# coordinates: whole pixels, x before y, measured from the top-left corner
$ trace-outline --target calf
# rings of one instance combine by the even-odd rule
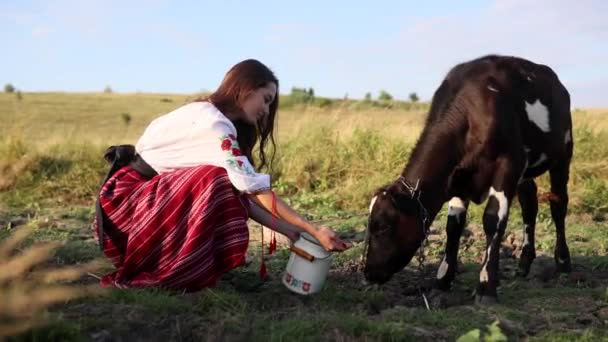
[[[509,210],[517,193],[524,221],[523,248],[519,264],[519,273],[526,275],[535,256],[534,235],[538,207],[537,190],[534,178],[548,171],[550,175],[551,191],[550,202],[552,218],[556,229],[555,261],[559,272],[570,272],[571,262],[565,236],[565,219],[568,202],[567,187],[573,144],[569,94],[551,68],[521,58],[491,55],[460,64],[451,69],[435,93],[423,131],[400,177],[391,184],[378,190],[371,202],[367,236],[364,275],[369,282],[383,283],[408,264],[425,239],[429,226],[444,203],[448,201],[447,240],[444,256],[437,273],[436,288],[448,291],[455,276],[459,241],[465,225],[467,209],[470,201],[479,204],[487,200],[483,218],[483,227],[486,237],[486,247],[476,292],[476,301],[483,303],[496,302],[499,277],[499,248],[506,228]]]

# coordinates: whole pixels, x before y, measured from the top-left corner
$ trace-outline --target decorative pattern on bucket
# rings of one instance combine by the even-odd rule
[[[286,272],[285,275],[285,282],[290,286],[297,287],[295,288],[300,288],[300,286],[303,292],[309,293],[310,289],[310,283],[300,280],[292,276],[290,273]]]

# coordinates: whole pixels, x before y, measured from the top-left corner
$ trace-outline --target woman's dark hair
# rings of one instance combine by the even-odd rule
[[[269,107],[269,113],[255,125],[240,120],[232,121],[237,130],[237,139],[242,152],[256,168],[271,167],[274,158],[276,147],[273,134],[279,98],[278,94],[279,82],[272,71],[262,63],[254,59],[247,59],[233,66],[226,74],[218,89],[207,97],[200,98],[194,101],[209,101],[223,113],[242,113],[242,102],[254,91],[271,83],[276,85],[277,93]],[[255,163],[252,156],[253,149],[259,137],[260,141],[258,156],[259,164]],[[267,144],[269,140],[272,146],[272,153],[269,159],[266,154]]]

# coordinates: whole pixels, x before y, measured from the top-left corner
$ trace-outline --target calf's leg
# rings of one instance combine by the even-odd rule
[[[445,248],[445,253],[437,273],[436,288],[445,291],[449,290],[454,279],[457,268],[457,257],[459,248],[459,244],[462,233],[466,224],[466,217],[468,205],[468,201],[464,201],[458,197],[454,197],[449,202],[448,207],[447,228],[446,226],[447,242]]]
[[[519,274],[525,276],[529,273],[530,267],[536,256],[535,249],[535,227],[538,208],[537,187],[533,179],[529,179],[523,181],[518,187],[518,197],[521,208],[524,227],[523,228],[523,236],[522,251],[519,262]]]

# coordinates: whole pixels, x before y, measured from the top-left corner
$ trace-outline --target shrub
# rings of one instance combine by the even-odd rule
[[[122,120],[125,125],[129,125],[132,119],[131,115],[128,113],[124,112],[120,115]]]
[[[379,101],[391,101],[393,100],[393,96],[386,91],[385,90],[381,90],[379,95],[378,98]]]
[[[413,92],[409,94],[409,98],[411,102],[418,102],[419,100],[419,99],[418,95],[414,92]]]

